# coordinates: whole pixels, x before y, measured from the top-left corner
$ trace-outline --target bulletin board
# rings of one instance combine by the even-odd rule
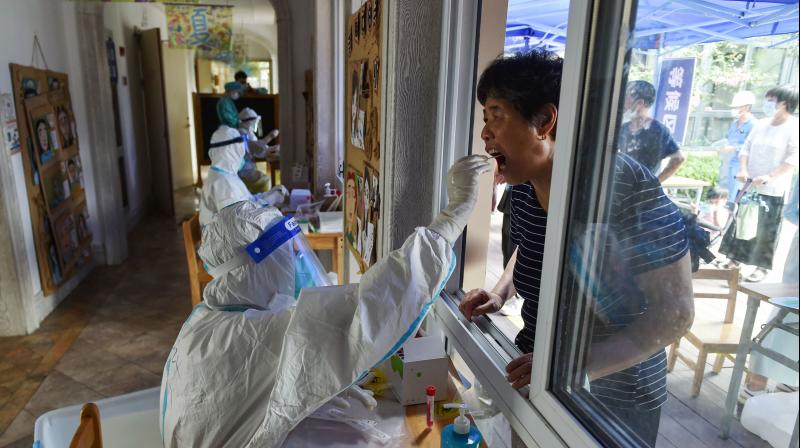
[[[382,0],[367,0],[356,13],[349,18],[345,43],[347,60],[346,66],[345,127],[345,218],[344,227],[346,244],[358,262],[361,273],[365,272],[376,260],[379,249],[381,188],[379,171],[381,154],[380,130],[381,114],[380,110],[382,89],[380,83],[381,57],[381,16]]]
[[[36,68],[10,64],[14,95],[15,109],[33,232],[42,289],[45,295],[51,294],[91,259],[91,235],[88,224],[89,216],[84,189],[84,178],[80,156],[75,117],[72,109],[66,74]]]

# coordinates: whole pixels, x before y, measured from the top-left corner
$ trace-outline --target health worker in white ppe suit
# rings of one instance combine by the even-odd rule
[[[258,139],[256,135],[256,130],[260,128],[261,118],[253,109],[245,107],[239,114],[239,118],[241,123],[240,132],[247,137],[246,153],[244,157],[245,163],[241,170],[237,173],[251,193],[255,194],[268,191],[270,183],[270,177],[257,169],[254,158],[264,159],[269,155],[278,154],[280,150],[279,145],[270,146],[269,143],[273,140],[278,137],[279,133],[278,129],[273,130],[266,136],[262,139]]]
[[[201,194],[199,210],[199,221],[202,227],[208,225],[211,221],[214,215],[224,208],[236,203],[249,200],[263,206],[281,204],[288,194],[284,186],[277,186],[265,193],[261,193],[253,196],[237,174],[244,164],[246,139],[237,129],[222,125],[213,133],[209,147],[209,153],[212,163]]]
[[[293,222],[282,217],[273,207],[260,208],[247,201],[222,209],[204,230],[203,241],[198,253],[214,278],[204,289],[204,302],[196,306],[182,327],[166,363],[161,386],[161,430],[164,447],[279,447],[293,428],[314,411],[346,391],[375,366],[397,351],[408,338],[413,336],[455,267],[452,245],[464,229],[477,197],[479,175],[492,169],[485,156],[473,155],[460,160],[448,171],[448,205],[428,227],[417,228],[401,247],[376,262],[363,276],[359,284],[323,287],[302,287],[306,284],[324,282],[306,257]]]

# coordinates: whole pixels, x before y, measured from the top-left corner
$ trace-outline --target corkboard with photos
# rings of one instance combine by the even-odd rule
[[[67,74],[12,64],[10,66],[14,92],[14,98],[32,226],[42,289],[45,295],[53,293],[81,267],[91,260],[91,235],[88,224],[89,215],[83,186],[84,182],[75,117],[72,110]]]
[[[346,144],[345,163],[345,212],[344,229],[346,244],[358,262],[360,272],[364,272],[376,261],[380,246],[379,236],[380,202],[379,170],[381,157],[380,112],[382,90],[380,85],[381,55],[381,16],[382,0],[368,0],[349,18],[345,39],[347,62],[346,67],[346,119],[345,140]]]

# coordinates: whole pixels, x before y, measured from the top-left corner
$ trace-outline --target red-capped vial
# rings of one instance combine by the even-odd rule
[[[428,428],[432,428],[433,424],[434,406],[435,401],[436,387],[430,384],[426,389],[426,415],[427,419],[426,423]]]

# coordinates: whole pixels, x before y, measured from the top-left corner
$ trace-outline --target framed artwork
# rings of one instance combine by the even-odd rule
[[[76,267],[86,265],[91,258],[90,246],[92,237],[88,225],[88,213],[83,193],[83,176],[75,118],[71,106],[67,74],[10,64],[15,110],[20,148],[23,152],[22,163],[25,174],[29,207],[40,278],[43,293],[47,295],[56,292],[59,286],[76,272]]]
[[[55,230],[56,238],[61,256],[62,262],[62,266],[66,267],[71,265],[76,259],[79,249],[79,241],[75,219],[69,210],[57,218],[55,224]]]
[[[62,147],[65,149],[69,149],[74,145],[75,141],[74,124],[73,126],[74,121],[68,105],[60,105],[55,107],[55,112],[59,136],[60,136]]]
[[[62,173],[67,179],[69,195],[78,194],[83,188],[83,173],[81,163],[79,156],[76,156],[61,162]]]
[[[92,235],[89,229],[88,222],[89,217],[88,208],[84,202],[76,215],[76,226],[77,236],[80,243],[90,240]]]
[[[50,169],[43,174],[42,185],[46,202],[49,210],[52,211],[58,209],[70,196],[70,186],[65,172],[60,165],[54,169]]]
[[[58,136],[57,123],[55,111],[45,95],[26,100],[26,105],[28,109],[30,128],[30,135],[40,167],[44,166],[54,161],[57,157],[57,152],[62,147]]]

